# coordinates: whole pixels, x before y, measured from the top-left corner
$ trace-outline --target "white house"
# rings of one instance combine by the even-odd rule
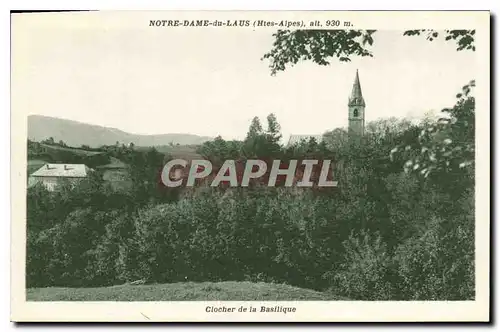
[[[46,164],[30,175],[28,183],[28,188],[38,183],[42,183],[49,191],[53,191],[60,182],[61,179],[67,179],[72,183],[76,183],[81,180],[87,177],[92,170],[84,164]]]

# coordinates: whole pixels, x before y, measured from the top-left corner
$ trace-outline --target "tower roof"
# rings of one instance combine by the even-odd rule
[[[351,94],[349,98],[349,106],[365,106],[364,97],[363,99],[362,92],[359,77],[358,70],[356,70],[356,74]]]

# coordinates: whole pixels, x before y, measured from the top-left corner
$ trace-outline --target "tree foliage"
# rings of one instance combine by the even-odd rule
[[[475,148],[475,99],[471,93],[476,82],[472,81],[463,87],[461,93],[457,94],[457,103],[451,108],[442,109],[442,117],[436,122],[423,125],[421,129],[417,140],[412,144],[402,144],[391,150],[391,158],[395,154],[400,153],[413,156],[405,162],[405,170],[408,172],[416,172],[425,177],[429,176],[432,173],[439,175],[445,173],[460,172],[464,169],[469,169],[474,170]]]
[[[457,51],[468,50],[475,51],[475,45],[474,40],[475,30],[445,30],[443,34],[438,31],[427,29],[411,30],[405,31],[403,35],[408,36],[416,36],[425,35],[427,40],[432,41],[435,39],[439,38],[440,35],[444,35],[446,41],[454,41],[457,45]]]
[[[376,30],[279,30],[273,34],[274,40],[272,49],[263,56],[263,59],[268,59],[270,63],[271,74],[274,75],[280,71],[284,71],[288,66],[292,66],[296,64],[300,61],[311,61],[319,65],[330,65],[330,58],[336,58],[342,62],[349,62],[353,56],[366,57],[374,57],[371,47],[376,39]],[[456,43],[458,51],[467,50],[475,51],[475,45],[474,41],[475,30],[446,30],[442,33],[434,30],[408,30],[402,34],[406,36],[416,36],[425,35],[428,41],[432,41],[443,36],[446,41],[452,41]]]
[[[350,61],[350,56],[373,56],[371,52],[366,46],[373,43],[373,34],[376,30],[292,30],[279,30],[273,35],[275,38],[272,49],[262,57],[265,59],[269,59],[271,71],[273,75],[280,71],[284,71],[288,64],[294,65],[303,60],[310,60],[319,65],[327,65],[330,63],[328,58],[335,57],[340,61],[345,62]]]

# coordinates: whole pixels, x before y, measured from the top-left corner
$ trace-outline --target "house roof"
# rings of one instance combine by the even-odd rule
[[[323,140],[323,135],[291,135],[289,139],[288,144],[289,146],[298,143],[303,140],[308,141],[309,141],[310,138],[314,138],[315,139],[317,143],[321,143]]]
[[[46,164],[33,173],[31,176],[38,177],[86,177],[92,169],[83,164]]]

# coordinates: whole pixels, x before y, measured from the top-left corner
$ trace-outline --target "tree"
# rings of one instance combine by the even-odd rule
[[[254,117],[252,120],[252,121],[247,134],[246,139],[247,140],[256,136],[262,134],[263,130],[262,126],[258,117]]]
[[[242,142],[233,140],[234,141],[225,141],[221,136],[217,136],[213,141],[209,141],[205,142],[197,149],[197,153],[201,154],[205,158],[210,161],[214,165],[221,166],[225,160],[233,160],[238,159],[241,155],[241,150]]]
[[[243,153],[248,159],[257,158],[266,158],[270,157],[279,158],[281,150],[281,146],[278,141],[281,139],[280,126],[275,115],[271,113],[267,116],[268,128],[264,131],[258,117],[254,117],[250,126],[242,148]]]
[[[49,138],[41,142],[43,143],[51,145],[54,145],[55,143],[55,141],[53,137],[49,137]]]
[[[267,129],[267,133],[269,140],[276,143],[280,140],[282,136],[280,132],[281,128],[280,124],[278,122],[276,117],[274,113],[272,113],[268,115],[267,120],[268,125]]]
[[[177,192],[171,188],[165,188],[161,182],[161,173],[166,162],[172,159],[171,155],[166,155],[159,152],[153,147],[145,151],[139,149],[131,150],[133,149],[124,150],[123,158],[128,165],[128,171],[133,185],[132,194],[138,205],[145,204],[150,202],[169,201],[176,198]]]
[[[346,62],[351,61],[351,56],[372,57],[373,54],[369,47],[373,45],[375,30],[279,30],[273,35],[275,38],[272,49],[264,55],[262,59],[269,59],[270,63],[271,74],[274,75],[279,71],[284,71],[288,65],[294,65],[300,61],[312,61],[317,64],[322,65],[330,65],[329,58],[335,57],[342,62]],[[474,41],[475,30],[444,30],[445,40],[456,42],[458,51],[467,50],[475,51],[475,46]],[[404,36],[415,36],[426,35],[427,40],[432,41],[440,37],[440,33],[433,30],[408,30],[403,33]]]
[[[475,82],[473,80],[462,88],[462,93],[457,94],[457,101],[453,108],[442,110],[443,116],[438,121],[429,123],[424,123],[421,128],[417,141],[410,144],[403,143],[395,147],[391,152],[391,158],[400,153],[411,154],[413,151],[413,157],[408,159],[405,165],[406,172],[415,172],[425,177],[429,176],[432,173],[442,174],[443,173],[452,173],[459,174],[461,169],[474,169],[475,147],[475,99],[471,94],[472,90],[475,86]]]
[[[273,155],[281,150],[280,141],[282,136],[280,131],[281,127],[277,120],[277,119],[274,113],[272,113],[267,116],[267,121],[268,125],[266,133],[266,137],[268,142],[268,146],[269,154]]]
[[[324,140],[323,140],[329,149],[337,153],[339,153],[340,152],[342,148],[346,146],[348,141],[348,134],[346,130],[341,128],[337,128],[324,134]]]

